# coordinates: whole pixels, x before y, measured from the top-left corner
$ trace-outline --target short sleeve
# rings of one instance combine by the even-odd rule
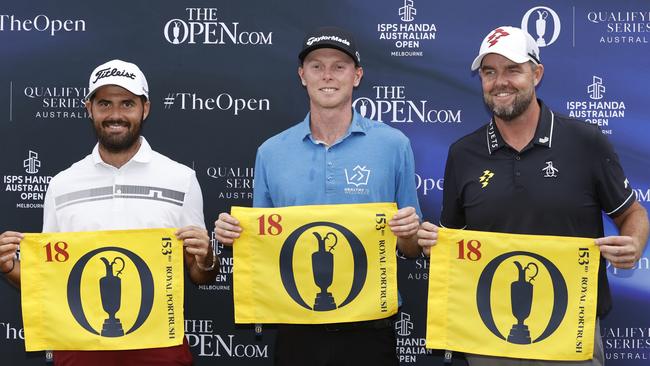
[[[263,159],[263,155],[260,148],[257,152],[256,157],[254,175],[253,203],[253,207],[274,207],[270,194],[270,192],[266,178],[266,174],[265,165]]]
[[[445,167],[443,193],[443,199],[441,216],[440,221],[440,225],[443,227],[460,229],[466,227],[466,222],[464,208],[462,200],[460,196],[461,193],[457,183],[456,172],[456,168],[454,164],[454,157],[453,144],[449,150]]]
[[[626,177],[618,157],[612,145],[599,129],[594,129],[594,145],[595,149],[594,153],[598,158],[594,168],[594,173],[596,184],[596,190],[600,204],[606,214],[610,216],[615,217],[622,213],[635,202],[634,193],[631,185]]]
[[[180,227],[191,225],[197,226],[205,229],[205,225],[203,209],[203,201],[201,189],[197,179],[196,174],[192,172],[187,193],[185,199],[183,207],[183,216],[181,219]]]
[[[414,207],[419,217],[422,218],[422,214],[418,200],[416,187],[415,184],[415,168],[414,157],[410,142],[407,141],[402,148],[401,167],[398,167],[397,171],[396,184],[396,201],[398,208],[409,207]]]

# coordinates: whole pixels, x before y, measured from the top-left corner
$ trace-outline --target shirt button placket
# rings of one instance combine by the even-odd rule
[[[332,147],[328,147],[330,148],[326,148],[326,152],[325,156],[326,164],[325,174],[326,180],[326,187],[328,192],[333,192],[335,189],[334,172],[333,155],[333,151]]]
[[[521,162],[521,157],[519,154],[515,154],[513,158],[514,158],[514,164],[513,162],[514,172],[514,184],[516,188],[517,189],[521,188],[521,165],[520,160]]]
[[[121,213],[125,212],[126,208],[126,199],[122,198],[121,195],[124,194],[122,186],[124,185],[124,179],[122,170],[117,170],[114,174],[114,180],[113,191],[114,195],[113,200],[113,212],[115,213],[113,216],[115,221],[120,221],[123,215]],[[114,225],[121,225],[121,222],[115,222]]]

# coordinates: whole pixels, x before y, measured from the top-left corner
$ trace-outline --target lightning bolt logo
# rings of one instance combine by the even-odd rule
[[[482,188],[484,188],[489,184],[489,180],[494,176],[494,173],[489,170],[485,170],[483,173],[483,174],[479,179],[480,184],[481,182]]]

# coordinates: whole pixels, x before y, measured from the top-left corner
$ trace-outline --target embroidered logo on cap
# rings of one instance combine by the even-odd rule
[[[311,37],[307,40],[306,45],[310,46],[315,43],[323,41],[332,41],[344,44],[347,46],[350,46],[350,41],[346,39],[341,38],[337,36],[321,36],[319,37]]]
[[[494,31],[488,38],[488,43],[490,43],[490,47],[494,46],[499,40],[502,36],[503,37],[510,35],[511,34],[507,32],[500,28],[498,28],[494,30]]]
[[[105,68],[107,69],[102,69],[97,71],[95,74],[96,79],[93,82],[93,84],[97,82],[99,80],[103,78],[115,76],[121,77],[125,77],[131,79],[135,79],[136,75],[125,70],[119,70],[116,68]]]

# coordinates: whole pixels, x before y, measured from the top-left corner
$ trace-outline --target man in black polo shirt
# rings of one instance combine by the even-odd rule
[[[444,227],[494,232],[585,237],[593,237],[601,252],[597,315],[603,316],[611,307],[611,298],[606,273],[606,259],[618,268],[632,268],[643,252],[648,236],[648,219],[646,211],[637,201],[613,148],[597,126],[555,114],[536,96],[535,88],[543,76],[544,68],[540,62],[538,46],[530,35],[518,28],[504,26],[491,31],[484,39],[479,52],[472,65],[472,70],[479,70],[485,102],[494,115],[489,123],[454,143],[450,148],[446,165],[442,212],[440,224]],[[566,365],[566,362],[543,362],[473,355],[466,355],[470,366],[545,365]],[[426,254],[436,241],[438,227],[425,221],[418,233],[419,242]],[[572,365],[604,365],[603,348],[597,325],[593,360],[568,363]],[[611,216],[621,235],[603,237],[602,211]]]

